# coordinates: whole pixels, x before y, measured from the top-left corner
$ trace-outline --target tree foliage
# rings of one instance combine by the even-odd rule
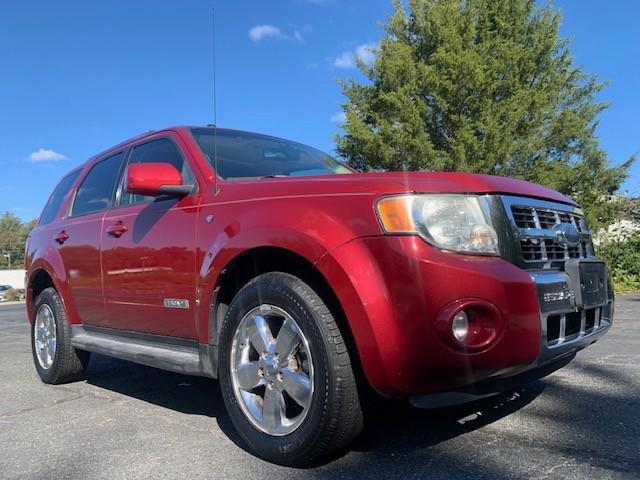
[[[8,211],[0,216],[0,269],[7,269],[9,266],[9,259],[4,256],[9,253],[11,257],[11,268],[22,268],[24,261],[24,256],[26,237],[33,227],[36,221],[22,223],[18,217]]]
[[[611,279],[617,292],[632,291],[640,291],[640,234],[634,232],[622,241],[608,241],[597,245],[596,252],[599,258],[605,261],[608,267]]]
[[[338,153],[357,169],[466,171],[517,177],[549,186],[571,196],[585,207],[593,227],[606,224],[615,214],[619,204],[605,200],[619,188],[634,158],[616,167],[610,166],[606,152],[601,149],[596,135],[597,117],[608,106],[595,97],[605,85],[573,64],[567,40],[559,37],[560,15],[550,4],[541,7],[533,0],[409,0],[407,11],[400,0],[395,0],[393,13],[386,22],[375,61],[371,66],[358,62],[368,81],[362,83],[352,80],[341,83],[346,98],[344,132],[336,138]]]

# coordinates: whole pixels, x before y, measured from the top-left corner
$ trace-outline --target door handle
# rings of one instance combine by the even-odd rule
[[[69,238],[69,236],[64,229],[62,231],[55,235],[54,239],[57,243],[61,245],[65,243]]]
[[[120,221],[115,224],[107,228],[107,233],[112,236],[116,238],[118,238],[122,236],[128,229],[126,225],[122,222]]]

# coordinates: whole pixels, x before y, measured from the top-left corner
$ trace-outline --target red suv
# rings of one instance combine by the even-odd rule
[[[596,259],[583,212],[571,199],[544,187],[512,179],[462,173],[357,173],[320,151],[279,138],[212,127],[179,127],[146,134],[111,148],[65,176],[53,192],[27,244],[27,302],[35,366],[43,382],[55,384],[81,379],[91,351],[173,371],[218,378],[231,420],[250,449],[263,458],[285,465],[311,465],[355,439],[362,427],[361,398],[368,386],[383,397],[406,398],[417,407],[430,408],[451,405],[491,395],[547,374],[568,363],[579,350],[599,339],[612,324],[613,298],[604,264]]]

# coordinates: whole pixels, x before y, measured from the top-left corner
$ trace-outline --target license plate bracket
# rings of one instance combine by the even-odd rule
[[[588,309],[606,304],[608,300],[608,284],[606,267],[604,263],[599,261],[581,261],[575,259],[565,262],[565,270],[572,280],[574,289],[576,306],[579,308]]]

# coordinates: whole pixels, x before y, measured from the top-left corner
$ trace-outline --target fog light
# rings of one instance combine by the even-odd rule
[[[463,342],[467,336],[469,331],[469,320],[467,315],[465,311],[461,309],[454,317],[452,321],[452,329],[453,335],[458,341]]]
[[[458,351],[466,353],[474,353],[487,350],[499,340],[504,332],[505,328],[504,318],[500,310],[492,303],[482,299],[468,298],[463,298],[450,303],[439,312],[435,322],[435,329],[441,340],[450,347]]]

